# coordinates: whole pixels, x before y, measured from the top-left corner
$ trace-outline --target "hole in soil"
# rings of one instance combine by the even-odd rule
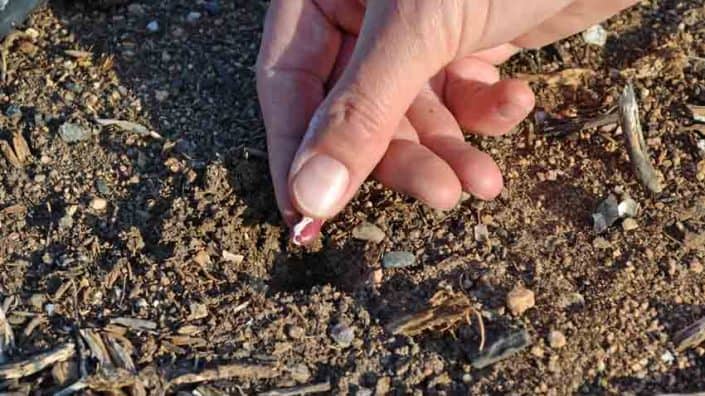
[[[329,284],[343,290],[351,290],[364,281],[367,270],[367,266],[362,258],[362,254],[358,249],[351,246],[347,246],[340,249],[336,248],[325,248],[319,252],[297,255],[286,252],[278,256],[275,260],[271,276],[270,286],[274,292],[288,292],[300,290],[308,290],[315,286]]]

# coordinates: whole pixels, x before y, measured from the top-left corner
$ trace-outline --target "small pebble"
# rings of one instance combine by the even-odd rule
[[[534,345],[531,349],[530,351],[532,355],[538,358],[543,358],[545,354],[544,349],[539,345]]]
[[[628,198],[619,203],[618,208],[618,214],[620,218],[636,217],[638,213],[639,208],[639,204],[634,200],[630,198]]]
[[[636,229],[639,227],[638,223],[635,219],[631,218],[626,218],[622,223],[622,227],[624,231],[631,231]]]
[[[594,25],[583,32],[583,38],[586,43],[602,47],[606,44],[608,36],[608,32],[600,25]]]
[[[201,19],[202,14],[199,12],[195,11],[191,11],[186,17],[186,21],[190,23],[194,23]]]
[[[297,340],[303,338],[305,334],[305,330],[302,328],[298,326],[289,326],[287,330],[287,333],[289,337],[295,340]]]
[[[91,200],[90,205],[91,208],[97,211],[102,211],[106,209],[107,207],[107,200],[100,198],[96,197]]]
[[[531,345],[531,338],[526,330],[520,330],[499,339],[486,348],[477,356],[471,360],[471,365],[477,369],[482,369],[498,362],[506,359],[520,352]]]
[[[290,374],[292,378],[298,383],[304,383],[308,382],[311,378],[311,372],[306,364],[301,363],[301,364],[296,365],[290,369]]]
[[[166,100],[169,96],[169,95],[168,91],[162,90],[154,90],[155,98],[158,102],[162,102]]]
[[[489,232],[488,228],[486,224],[478,224],[474,226],[474,236],[476,241],[479,242],[485,242],[490,239],[489,238]]]
[[[146,27],[148,31],[152,32],[156,32],[159,31],[159,25],[158,21],[155,20],[148,23]]]
[[[527,310],[535,306],[535,297],[533,291],[532,291],[521,286],[518,286],[508,293],[507,298],[507,306],[511,313],[517,316],[523,314]]]
[[[413,253],[405,251],[393,251],[386,253],[383,257],[383,267],[387,269],[396,268],[404,268],[414,266],[416,263],[416,259]]]
[[[692,259],[689,264],[689,268],[691,272],[698,274],[702,273],[704,269],[702,263],[697,259]]]
[[[244,256],[240,254],[235,254],[230,252],[226,250],[223,250],[222,254],[222,258],[226,261],[233,263],[238,264],[242,263],[244,260]]]
[[[96,188],[99,193],[107,195],[110,191],[108,186],[104,179],[100,178],[99,178],[97,179],[96,180]]]
[[[194,262],[200,266],[205,267],[211,263],[210,255],[204,250],[200,250],[193,258]]]
[[[592,215],[594,232],[600,234],[604,232],[620,218],[619,211],[619,203],[614,195],[610,195],[600,203]]]
[[[67,123],[62,124],[59,128],[59,134],[62,140],[67,143],[73,143],[83,141],[87,139],[91,136],[91,132],[85,128],[80,125],[72,123]]]
[[[565,336],[562,332],[553,330],[549,333],[547,337],[547,340],[551,348],[558,349],[564,347],[567,343],[566,337]]]
[[[341,347],[345,348],[351,345],[354,339],[354,330],[350,327],[342,323],[341,323],[332,327],[330,335],[333,340]]]
[[[382,242],[386,236],[384,232],[379,227],[374,224],[366,222],[363,222],[357,226],[352,230],[352,234],[353,238],[360,240],[369,241],[377,243]]]
[[[593,240],[593,247],[597,249],[602,249],[600,250],[608,249],[612,247],[612,245],[609,241],[602,237],[598,237]]]

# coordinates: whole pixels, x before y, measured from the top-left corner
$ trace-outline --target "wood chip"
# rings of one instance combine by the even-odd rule
[[[169,381],[169,386],[176,386],[234,378],[261,379],[275,378],[281,374],[281,371],[274,366],[268,365],[231,364],[217,367],[218,368],[204,370],[198,373],[192,373],[181,375]]]
[[[90,329],[82,329],[79,331],[81,336],[85,341],[93,356],[99,363],[100,365],[106,367],[113,366],[113,364],[107,349],[100,335],[94,331]]]
[[[329,392],[332,388],[330,382],[326,381],[321,383],[300,386],[296,387],[284,388],[272,390],[265,392],[259,393],[259,396],[287,396],[304,395],[314,393],[320,393]]]
[[[132,318],[122,317],[110,319],[110,323],[120,325],[136,330],[156,330],[157,326],[155,322],[147,320]]]
[[[125,342],[129,343],[129,340],[106,333],[103,337],[106,346],[114,363],[118,367],[134,373],[136,372],[136,367],[131,356],[132,345],[124,345]]]
[[[7,364],[0,366],[0,380],[18,379],[32,375],[58,362],[65,361],[71,358],[75,355],[75,345],[72,343],[66,343],[51,350],[41,353],[30,358],[19,362]]]
[[[697,346],[705,341],[705,316],[679,332],[674,337],[674,342],[676,345],[676,350],[680,352],[693,347]]]
[[[22,162],[18,158],[9,143],[3,140],[0,140],[0,151],[8,162],[13,166],[17,168],[22,168],[23,166]]]
[[[621,124],[632,165],[639,181],[649,190],[654,193],[659,193],[663,191],[662,176],[654,167],[648,153],[648,148],[645,142],[639,117],[639,112],[635,94],[632,86],[630,83],[625,89],[620,99],[620,106]]]
[[[17,158],[23,166],[27,164],[28,160],[32,155],[28,144],[23,135],[19,132],[14,132],[12,136],[12,146],[13,144],[15,154]]]
[[[16,204],[6,207],[1,210],[0,211],[0,215],[22,215],[26,214],[27,210],[26,206],[21,204]]]
[[[8,357],[14,349],[15,345],[15,339],[13,331],[6,317],[4,309],[0,308],[0,363],[4,363],[7,362]]]

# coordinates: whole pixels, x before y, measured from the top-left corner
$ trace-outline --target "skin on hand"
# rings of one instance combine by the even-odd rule
[[[527,84],[516,80],[500,81],[496,66],[522,48],[539,47],[582,30],[637,2],[633,0],[540,0],[522,3],[506,0],[273,0],[268,11],[257,69],[257,87],[266,129],[271,171],[277,203],[289,227],[306,217],[306,227],[299,226],[298,242],[305,244],[317,236],[322,222],[340,212],[370,175],[389,187],[415,197],[433,207],[444,209],[455,207],[463,190],[481,199],[493,199],[503,187],[502,174],[493,159],[464,141],[462,129],[489,136],[497,136],[512,130],[534,107],[534,97]]]

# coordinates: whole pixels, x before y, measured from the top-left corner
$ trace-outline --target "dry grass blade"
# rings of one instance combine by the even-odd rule
[[[318,393],[329,392],[331,389],[331,385],[329,381],[320,383],[300,386],[296,387],[284,388],[272,390],[265,392],[259,393],[259,396],[287,396],[304,395],[314,393]]]
[[[48,351],[41,353],[23,361],[7,364],[0,366],[0,380],[17,379],[32,375],[58,362],[67,360],[74,356],[75,352],[75,345],[72,343],[67,343]]]
[[[268,365],[231,364],[217,367],[213,369],[204,370],[198,373],[192,373],[181,375],[169,381],[169,386],[175,386],[233,378],[261,379],[274,378],[281,374],[280,370],[274,366]]]
[[[17,168],[22,168],[23,166],[22,162],[18,158],[9,143],[3,140],[0,140],[0,150],[8,162],[13,166]]]
[[[26,165],[27,161],[31,156],[31,152],[28,143],[20,132],[14,132],[12,138],[12,142],[16,156],[22,165]]]
[[[620,99],[620,105],[621,125],[624,134],[633,168],[640,182],[649,190],[654,193],[660,193],[663,189],[660,173],[656,170],[652,164],[645,141],[639,117],[639,112],[635,94],[632,86],[630,83],[625,89]]]

